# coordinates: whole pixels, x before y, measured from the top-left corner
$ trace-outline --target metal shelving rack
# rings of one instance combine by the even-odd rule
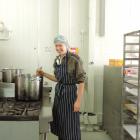
[[[122,102],[122,113],[121,111],[122,117],[122,140],[140,140],[140,30],[138,31],[136,31],[128,33],[124,35],[124,55],[123,74],[123,83]]]

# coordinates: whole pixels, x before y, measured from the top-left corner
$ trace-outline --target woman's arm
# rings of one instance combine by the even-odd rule
[[[84,89],[84,82],[79,84],[78,85],[77,94],[77,98],[74,104],[74,112],[76,112],[80,111],[80,107],[82,98],[83,97]]]
[[[44,77],[47,78],[52,81],[57,82],[57,80],[54,75],[49,74],[44,72],[42,69],[38,69],[36,72],[36,74]]]
[[[43,76],[47,78],[52,81],[57,82],[57,80],[54,75],[49,74],[44,72]]]
[[[82,96],[83,98],[84,88],[84,83],[80,83],[79,85],[78,83],[77,96],[77,100],[81,102]]]
[[[80,107],[84,91],[84,89],[85,83],[84,83],[86,76],[86,74],[83,68],[83,64],[81,59],[79,57],[76,62],[76,68],[75,66],[76,72],[76,83],[78,83],[77,94],[77,98],[74,104],[74,112],[79,112],[80,111]]]

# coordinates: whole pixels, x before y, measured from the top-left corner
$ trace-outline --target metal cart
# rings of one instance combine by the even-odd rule
[[[122,102],[122,108],[121,112],[122,120],[122,140],[140,140],[140,30],[138,31],[136,31],[128,33],[124,35],[124,55],[123,74],[123,83]]]

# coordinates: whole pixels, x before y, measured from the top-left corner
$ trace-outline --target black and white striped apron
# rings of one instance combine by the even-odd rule
[[[59,81],[56,86],[55,89],[55,95],[53,109],[53,122],[51,122],[51,132],[58,136],[60,140],[81,140],[80,123],[79,116],[79,112],[74,112],[74,102],[76,101],[77,95],[77,87],[75,81],[76,81],[74,77],[75,77],[74,75],[72,76],[67,72],[67,58],[68,60],[67,54],[61,65],[57,65],[55,69],[55,75],[58,81]]]

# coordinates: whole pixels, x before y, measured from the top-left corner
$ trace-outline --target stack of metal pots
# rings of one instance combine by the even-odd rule
[[[12,69],[6,68],[1,70],[2,76],[2,82],[9,83],[15,83],[15,78],[17,75],[21,75],[23,73],[23,69]]]

